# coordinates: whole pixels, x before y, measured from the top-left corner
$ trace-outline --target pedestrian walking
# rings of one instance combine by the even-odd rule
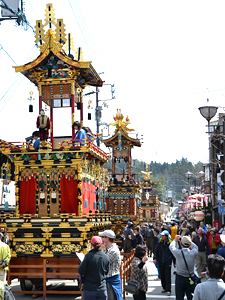
[[[201,221],[199,227],[200,229],[201,227],[204,231],[204,233],[205,235],[208,228],[204,223],[205,222]]]
[[[135,235],[132,241],[132,247],[135,248],[136,248],[136,246],[140,244],[141,245],[145,244],[144,243],[144,240],[142,235],[141,235],[139,227],[136,227],[134,230],[134,235]]]
[[[176,235],[178,234],[178,229],[175,222],[172,222],[171,225],[171,239],[174,240]]]
[[[148,289],[148,272],[147,267],[145,263],[148,261],[147,250],[146,246],[144,245],[137,245],[134,255],[135,256],[132,262],[131,269],[131,281],[134,282],[140,283],[140,289],[138,295],[133,295],[134,300],[146,300],[146,293]]]
[[[107,288],[108,300],[122,300],[121,280],[120,275],[120,267],[121,263],[120,252],[118,247],[115,242],[116,235],[115,234],[112,230],[106,230],[102,232],[99,232],[99,235],[102,239],[103,243],[106,247],[104,251],[105,253],[109,258],[109,270],[107,274],[106,275]]]
[[[171,294],[171,270],[172,260],[176,268],[175,259],[172,253],[169,248],[169,246],[172,241],[169,237],[169,232],[165,230],[161,234],[161,238],[159,243],[157,243],[154,254],[153,258],[153,262],[155,265],[157,260],[158,261],[160,273],[161,275],[161,281],[162,289],[163,287],[162,293],[166,293],[169,297]]]
[[[181,230],[181,235],[182,237],[186,235],[186,234],[189,230],[187,223],[187,220],[185,220],[182,224],[180,228]]]
[[[200,227],[198,230],[198,235],[197,235],[193,238],[193,242],[198,246],[198,253],[196,257],[196,264],[198,276],[201,278],[201,273],[204,272],[205,272],[207,263],[206,260],[211,251],[210,248],[208,241],[208,240],[204,235],[204,230]]]
[[[224,300],[225,298],[225,284],[221,278],[224,273],[225,261],[225,259],[221,256],[217,254],[210,254],[207,260],[207,266],[210,278],[205,282],[198,284],[195,289],[194,294],[193,300],[219,300],[217,299]]]
[[[154,235],[153,250],[153,256],[155,252],[155,248],[158,242],[160,241],[161,235],[158,228],[154,228]],[[158,274],[157,278],[153,279],[156,281],[160,281],[159,280],[161,281],[161,277],[159,267],[157,259],[155,265],[155,266],[157,269]]]
[[[80,265],[78,271],[80,275],[84,277],[83,292],[83,300],[107,300],[107,292],[105,276],[106,276],[109,270],[109,258],[101,249],[102,241],[101,237],[97,236],[93,236],[91,240],[91,244],[92,250],[87,254],[86,254],[84,259]]]
[[[153,248],[154,234],[153,224],[151,223],[149,223],[149,227],[146,230],[145,234],[147,247],[148,247],[148,253],[149,257],[151,257],[153,252]]]
[[[176,259],[176,269],[177,267],[175,283],[176,300],[183,300],[186,293],[186,295],[188,300],[192,300],[192,292],[190,283],[189,279],[190,275],[188,274],[194,274],[194,271],[195,259],[197,255],[198,251],[198,246],[194,243],[192,242],[190,237],[189,236],[185,236],[181,237],[180,235],[177,235],[174,241],[170,244],[170,249]],[[181,242],[181,248],[183,249],[177,249],[176,247],[176,243],[180,240]],[[185,262],[186,259],[186,264]],[[188,265],[188,270],[187,268]]]
[[[123,235],[124,235],[124,253],[130,253],[132,250],[132,240],[134,237],[134,233],[132,227],[133,227],[133,223],[129,221],[126,227],[125,227]]]

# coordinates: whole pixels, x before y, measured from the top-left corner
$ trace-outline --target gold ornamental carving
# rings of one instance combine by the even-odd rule
[[[82,248],[80,244],[59,244],[55,245],[56,244],[52,245],[51,250],[54,253],[68,254],[72,253],[79,252]]]
[[[18,254],[23,253],[23,254],[27,254],[32,253],[30,254],[36,253],[40,253],[44,251],[44,247],[43,245],[35,244],[24,244],[26,245],[22,244],[24,245],[15,245],[15,249],[14,247],[16,253]]]

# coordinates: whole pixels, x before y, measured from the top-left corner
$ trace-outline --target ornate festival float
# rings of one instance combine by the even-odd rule
[[[16,202],[15,213],[1,213],[1,227],[5,227],[9,231],[11,254],[11,269],[8,276],[10,280],[16,277],[20,278],[22,290],[28,289],[26,278],[35,283],[35,274],[40,280],[42,269],[34,269],[35,266],[42,264],[45,258],[45,264],[53,262],[57,264],[64,264],[65,269],[61,270],[50,267],[46,278],[74,278],[74,269],[69,276],[68,266],[74,265],[74,258],[77,252],[87,253],[90,247],[90,238],[111,224],[109,215],[105,209],[106,173],[102,165],[109,160],[109,156],[94,144],[94,140],[72,140],[76,131],[72,128],[70,137],[54,137],[53,109],[61,109],[65,107],[71,107],[72,125],[75,120],[75,108],[81,110],[77,117],[83,127],[83,89],[87,86],[101,87],[103,82],[89,61],[83,61],[80,47],[75,58],[63,50],[63,44],[68,43],[63,19],[55,19],[52,3],[46,6],[45,23],[40,20],[36,21],[35,31],[36,41],[40,49],[40,55],[34,60],[24,65],[15,67],[15,71],[21,73],[37,87],[39,92],[39,104],[40,114],[37,119],[40,135],[40,148],[36,151],[33,145],[26,142],[9,142],[1,141],[0,148],[1,153],[10,165],[7,172],[11,173],[11,163],[15,167],[11,179],[15,177],[16,193]],[[136,217],[136,201],[134,197],[127,199],[126,211],[130,213],[134,209]],[[50,119],[42,109],[43,103],[50,108]],[[126,147],[130,148],[132,144],[138,142],[131,139]],[[128,189],[138,189],[131,185]]]
[[[141,143],[139,139],[130,138],[129,133],[134,130],[127,127],[130,123],[128,116],[125,119],[120,110],[117,110],[117,114],[114,118],[114,122],[109,124],[116,127],[113,135],[110,139],[101,140],[107,147],[112,149],[112,173],[115,177],[109,182],[108,193],[106,200],[107,210],[111,212],[112,230],[114,230],[117,236],[120,236],[123,232],[123,230],[126,226],[128,221],[132,221],[134,225],[138,225],[140,221],[139,214],[139,209],[141,202],[141,185],[139,181],[136,181],[132,173],[132,158],[131,151],[134,146],[141,147]],[[127,174],[117,173],[116,166],[123,159],[127,165]]]
[[[144,181],[142,183],[142,200],[140,210],[140,218],[142,222],[155,223],[159,221],[159,203],[158,196],[153,194],[153,187],[157,184],[150,180],[153,175],[150,174],[153,172],[148,172],[148,164],[146,164],[146,171],[140,171],[143,173],[143,177]]]

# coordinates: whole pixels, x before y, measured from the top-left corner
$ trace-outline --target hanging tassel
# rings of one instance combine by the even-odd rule
[[[41,155],[39,151],[38,158],[39,162],[41,159]]]
[[[83,207],[88,208],[88,200],[85,200],[85,206]]]

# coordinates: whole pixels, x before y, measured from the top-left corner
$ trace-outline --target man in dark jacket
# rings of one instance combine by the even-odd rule
[[[150,223],[149,226],[149,228],[147,228],[145,233],[147,248],[148,246],[148,254],[151,258],[153,251],[153,247],[154,237],[154,233],[153,224]]]
[[[127,226],[125,227],[124,231],[123,235],[124,233],[124,253],[130,253],[132,249],[132,240],[134,237],[134,233],[132,227],[133,227],[133,223],[129,221]]]
[[[109,270],[109,258],[101,249],[102,239],[98,236],[93,236],[91,242],[92,250],[86,254],[84,260],[80,265],[78,271],[81,276],[84,276],[83,293],[83,300],[98,299],[105,300],[107,299],[107,295],[106,282],[105,277]]]
[[[144,240],[142,235],[141,235],[139,227],[136,227],[134,230],[135,237],[133,238],[132,243],[133,248],[136,248],[137,245],[142,245],[144,244]]]
[[[198,235],[197,235],[193,238],[193,242],[198,246],[198,253],[196,257],[196,263],[198,276],[201,277],[201,273],[205,271],[206,269],[207,263],[206,259],[208,255],[210,255],[211,250],[209,245],[208,240],[204,235],[204,230],[201,228],[199,228],[198,231]]]
[[[167,293],[168,296],[172,295],[171,294],[171,265],[173,260],[174,265],[175,267],[175,259],[169,248],[169,246],[172,241],[169,237],[169,232],[165,229],[161,234],[161,238],[159,242],[156,246],[155,249],[153,258],[153,262],[155,265],[156,261],[158,261],[161,277],[161,284],[163,288],[162,293]]]

